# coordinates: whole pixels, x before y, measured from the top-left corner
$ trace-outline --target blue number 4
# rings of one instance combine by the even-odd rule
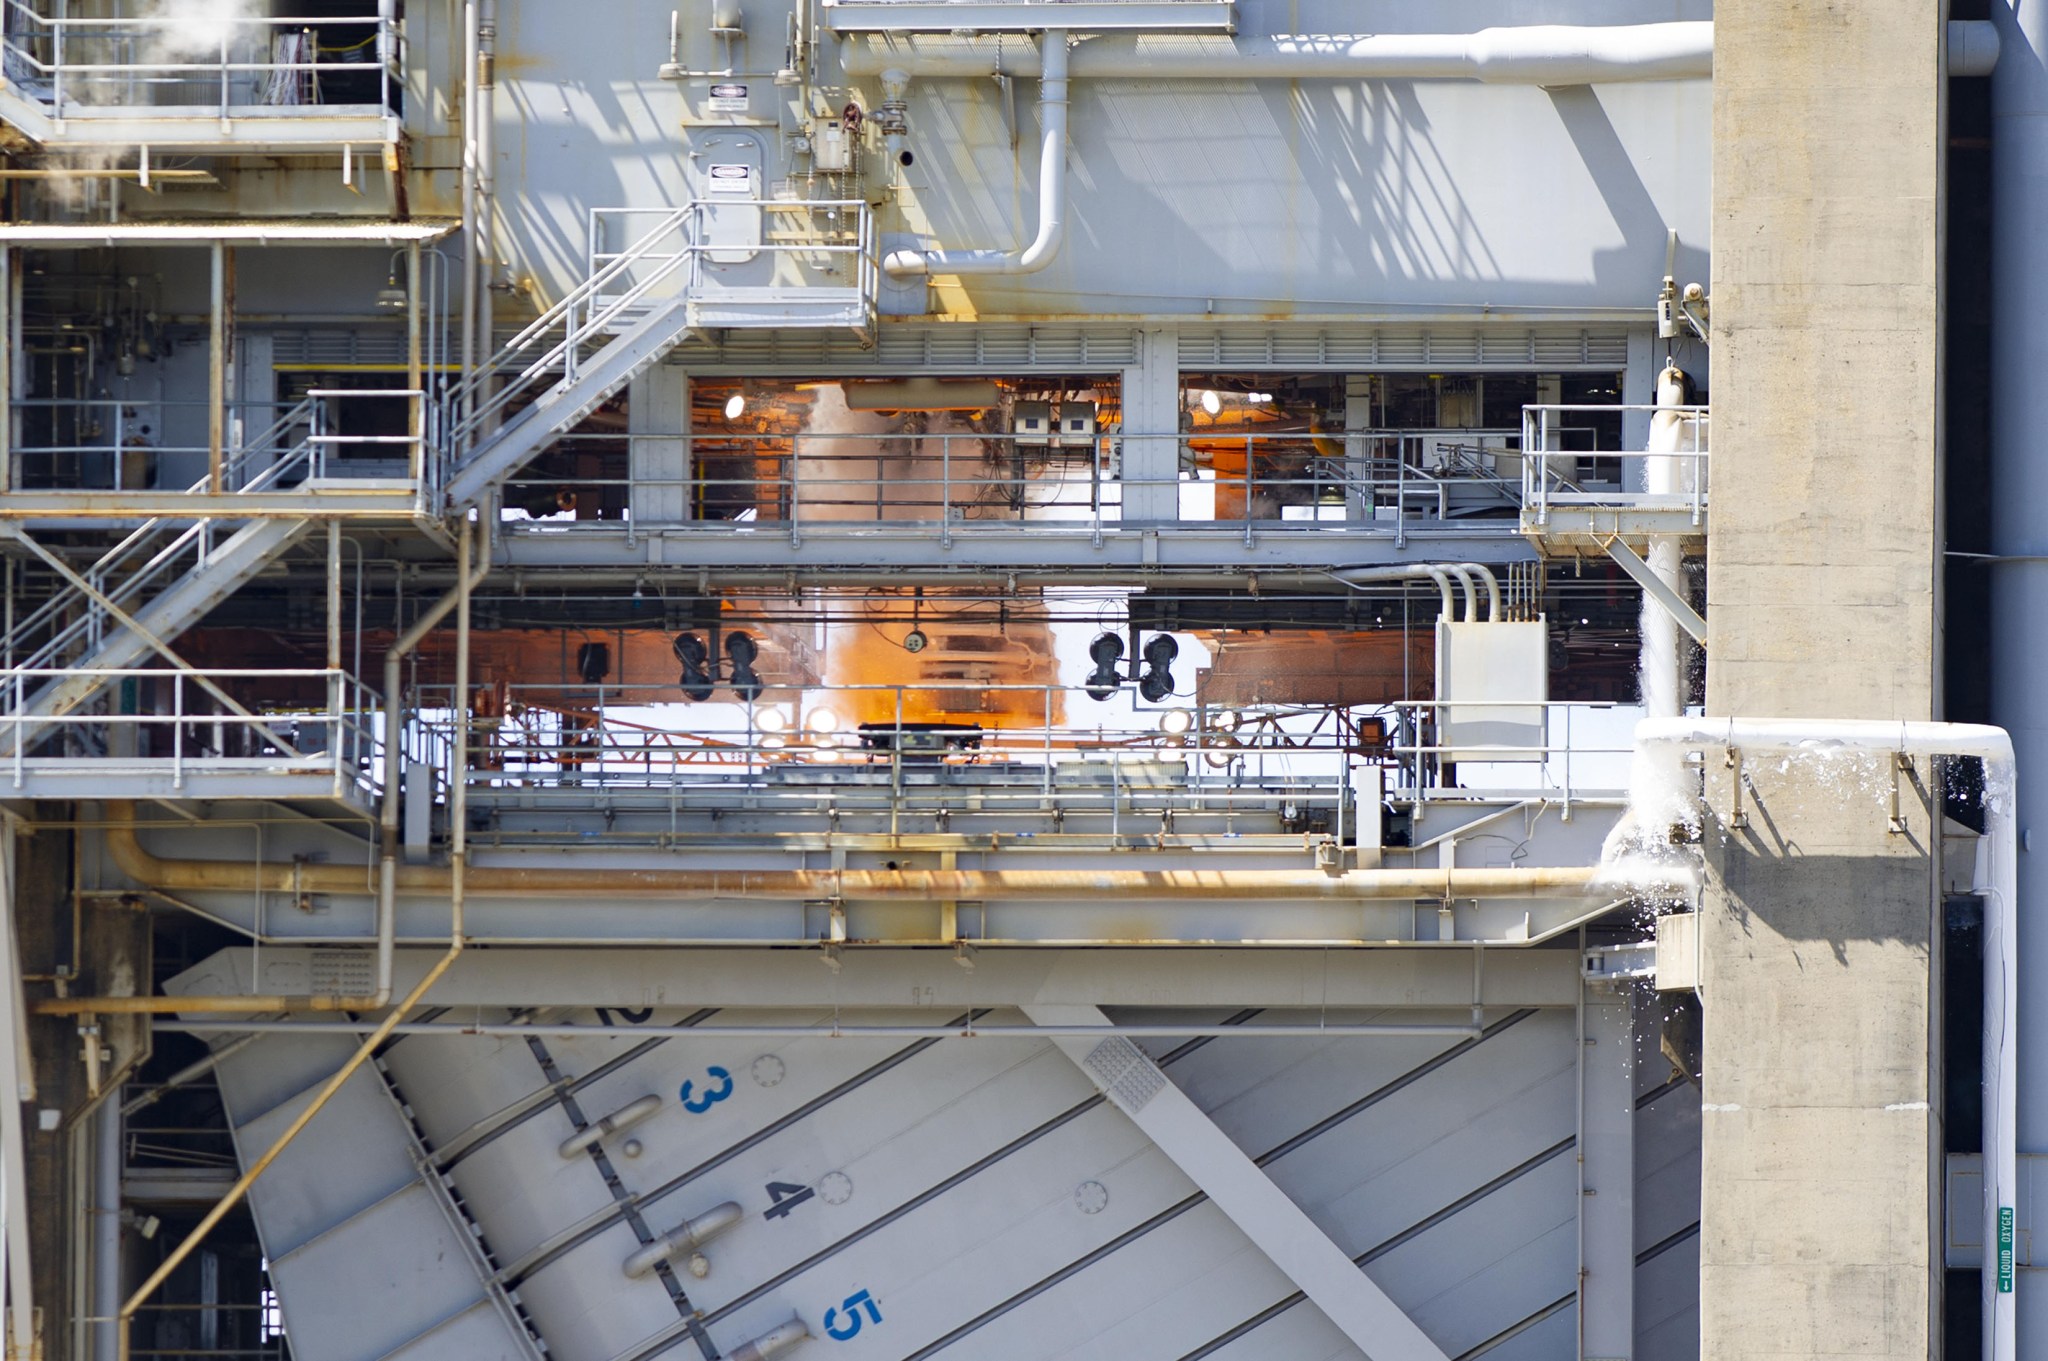
[[[834,1340],[850,1340],[859,1333],[863,1322],[860,1311],[864,1306],[869,1321],[879,1324],[883,1319],[878,1306],[867,1290],[861,1290],[845,1299],[840,1306],[826,1309],[823,1322],[825,1330]],[[846,1312],[843,1327],[838,1321],[841,1309]]]
[[[708,1076],[716,1080],[717,1085],[708,1087],[700,1097],[692,1098],[693,1082],[686,1079],[681,1085],[679,1097],[684,1109],[692,1113],[705,1113],[714,1104],[725,1100],[733,1094],[734,1086],[730,1073],[723,1067],[714,1065],[707,1069]]]

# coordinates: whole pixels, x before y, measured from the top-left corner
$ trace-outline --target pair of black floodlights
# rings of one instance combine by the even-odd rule
[[[719,680],[718,667],[702,637],[685,632],[672,639],[672,650],[683,669],[678,683],[686,697],[696,702],[710,699]],[[730,691],[742,701],[751,701],[760,695],[765,685],[753,665],[759,654],[759,644],[746,632],[733,632],[725,636],[724,650],[729,667]],[[584,683],[599,684],[609,676],[611,664],[610,646],[602,643],[586,643],[578,650],[578,672]]]
[[[1178,644],[1170,634],[1157,634],[1145,643],[1141,652],[1146,669],[1136,677],[1140,696],[1148,703],[1159,703],[1174,693],[1176,686],[1169,668],[1178,655]],[[1103,633],[1090,644],[1089,653],[1096,666],[1085,683],[1085,691],[1092,700],[1106,700],[1120,688],[1125,679],[1117,667],[1125,655],[1125,641],[1116,633]]]

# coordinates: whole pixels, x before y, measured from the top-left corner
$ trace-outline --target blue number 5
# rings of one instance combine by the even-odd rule
[[[858,1334],[862,1326],[861,1308],[865,1307],[868,1320],[878,1324],[883,1320],[878,1307],[867,1290],[862,1290],[845,1299],[840,1306],[828,1308],[823,1321],[826,1332],[835,1340],[850,1340]],[[842,1308],[846,1311],[844,1327],[837,1322]]]

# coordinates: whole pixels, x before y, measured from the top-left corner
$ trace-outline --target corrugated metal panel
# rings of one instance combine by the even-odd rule
[[[1555,328],[1229,327],[1181,332],[1179,339],[1179,362],[1182,369],[1295,370],[1305,369],[1352,370],[1407,368],[1610,369],[1626,364],[1627,336],[1623,328]]]

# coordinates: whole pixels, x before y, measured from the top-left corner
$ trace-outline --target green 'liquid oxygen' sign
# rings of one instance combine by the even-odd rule
[[[1999,1293],[2012,1293],[2014,1288],[2014,1237],[2015,1213],[2013,1207],[2001,1206],[1998,1213],[1997,1248],[1997,1289]]]

